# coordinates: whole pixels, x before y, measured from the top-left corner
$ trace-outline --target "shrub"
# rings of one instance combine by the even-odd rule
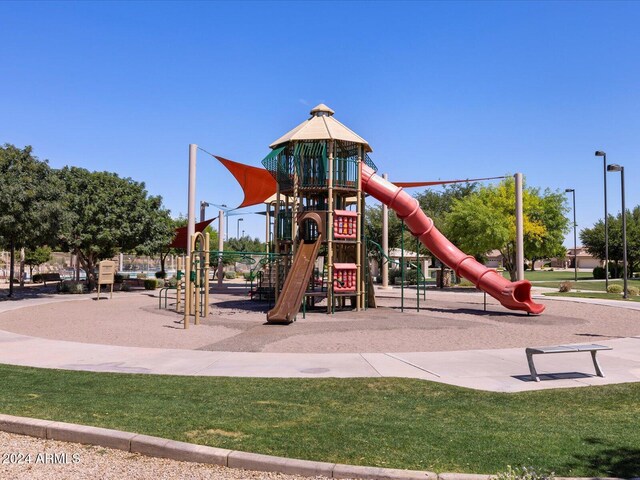
[[[32,278],[32,283],[42,283],[42,275],[40,274],[34,274]]]
[[[131,289],[130,285],[127,283],[121,283],[120,286],[120,291],[127,292],[129,292]]]
[[[621,268],[613,262],[609,262],[609,278],[621,278]],[[604,267],[595,267],[593,270],[594,279],[605,279],[605,271]]]
[[[58,284],[57,289],[58,293],[67,294],[82,294],[87,293],[87,289],[84,282],[70,281],[63,281]]]
[[[155,278],[158,279],[165,279],[166,277],[166,271],[161,270],[155,272]]]
[[[498,473],[497,475],[490,477],[493,480],[553,480],[555,477],[554,471],[549,474],[544,474],[540,472],[536,472],[533,467],[520,467],[512,468],[509,464],[506,471]]]
[[[166,281],[167,286],[174,288],[176,288],[178,280],[177,279],[175,276],[173,276]]]
[[[619,294],[622,293],[623,289],[624,288],[620,285],[616,284],[613,284],[608,286],[607,291],[609,293],[615,294]]]
[[[154,290],[159,287],[159,282],[155,279],[148,279],[144,280],[144,289],[147,290]]]
[[[605,279],[605,269],[602,267],[601,267],[598,266],[593,269],[593,278],[596,279]]]
[[[401,277],[401,272],[399,268],[389,269],[389,273],[388,275],[389,279],[389,283],[394,284],[395,284],[395,279]]]
[[[224,274],[224,278],[227,279],[235,279],[237,276],[235,271],[226,271]]]
[[[136,278],[142,280],[147,279],[147,275],[143,272],[139,272],[136,276]]]
[[[249,271],[251,272],[245,272],[243,275],[245,280],[247,281],[251,281],[255,280],[256,276],[256,274],[257,273]]]
[[[124,280],[124,276],[122,274],[116,273],[114,276],[114,283],[117,284],[122,284]]]
[[[568,281],[564,281],[559,284],[559,292],[563,292],[564,293],[572,291],[573,283]]]
[[[629,296],[638,296],[640,293],[640,289],[637,287],[633,286],[629,286],[627,289],[627,292]]]

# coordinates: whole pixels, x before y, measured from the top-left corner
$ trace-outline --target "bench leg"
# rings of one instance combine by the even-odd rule
[[[592,357],[593,362],[597,376],[601,377],[605,377],[601,369],[596,357],[597,351],[596,352],[595,350],[590,352]]]
[[[538,382],[540,381],[539,377],[535,368],[533,361],[533,354],[531,353],[527,353],[527,359],[530,371],[531,377],[532,380]]]

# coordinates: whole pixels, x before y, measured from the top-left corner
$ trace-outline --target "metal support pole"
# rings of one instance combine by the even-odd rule
[[[191,261],[190,256],[185,256],[185,277],[184,314],[184,329],[189,329],[189,320],[191,309],[191,283],[190,279],[191,269]],[[188,240],[188,247],[190,243]]]
[[[384,254],[384,258],[382,260],[382,288],[389,288],[388,277],[389,279],[389,249],[388,245],[389,229],[389,217],[388,208],[386,204],[382,204],[382,249]],[[384,173],[383,177],[386,181],[388,178],[388,174]]]
[[[626,222],[625,190],[624,172],[624,168],[625,167],[621,166],[621,186],[622,208],[622,213],[623,257],[623,298],[628,299],[628,289],[627,291],[628,283],[628,272],[627,249]]]
[[[609,281],[609,252],[608,229],[608,220],[607,197],[607,167],[606,152],[603,155],[604,196],[604,219],[605,241],[605,290],[608,291]]]
[[[333,313],[334,298],[333,263],[333,247],[334,249],[333,236],[334,206],[333,190],[334,150],[334,140],[329,140],[328,171],[328,209],[326,235],[327,233],[327,270],[328,274],[327,285],[327,313]]]
[[[401,312],[404,312],[404,289],[405,273],[404,250],[404,219],[401,222]]]
[[[196,144],[189,144],[189,172],[188,195],[188,214],[187,237],[187,257],[190,257],[191,251],[191,239],[195,232],[195,228],[196,178],[196,168],[197,146]]]
[[[226,221],[225,217],[225,213],[223,210],[219,210],[219,218],[218,253],[218,286],[221,287],[223,283],[224,272],[223,259],[224,242],[223,237],[224,226]]]
[[[516,220],[516,264],[517,280],[524,280],[524,257],[523,234],[523,178],[522,173],[515,173],[515,180],[516,210],[515,214]]]
[[[210,271],[210,236],[209,232],[205,232],[204,258],[204,317],[207,318],[209,314],[209,295],[210,285],[209,281]]]
[[[364,211],[362,203],[362,191],[361,180],[363,148],[361,144],[358,148],[357,168],[357,178],[356,209],[357,213],[356,228],[356,307],[356,311],[360,311],[363,307],[364,286],[363,283],[364,278],[362,266],[364,260],[361,249],[362,247],[362,241],[361,237],[362,233],[361,225],[361,221],[364,215]]]
[[[416,288],[417,310],[419,313],[420,309],[420,279],[419,274],[421,274],[420,262],[419,257],[419,245],[420,247],[419,237],[416,237]]]
[[[577,252],[577,232],[576,213],[575,194],[575,190],[572,191],[573,197],[573,219],[574,241],[574,279],[576,283],[578,280],[578,275]]]

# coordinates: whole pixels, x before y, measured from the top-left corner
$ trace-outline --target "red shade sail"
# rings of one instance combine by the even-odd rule
[[[168,247],[173,248],[187,249],[188,241],[188,231],[187,233],[188,225],[183,227],[179,227],[175,229],[175,235],[173,240]],[[203,232],[204,230],[214,219],[212,218],[195,224],[195,232]]]
[[[244,200],[237,208],[245,207],[262,203],[276,193],[277,187],[275,179],[266,169],[255,167],[229,160],[219,156],[213,156],[217,159],[229,170],[236,179],[242,188],[244,193]]]

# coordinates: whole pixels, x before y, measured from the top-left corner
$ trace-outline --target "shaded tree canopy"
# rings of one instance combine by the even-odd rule
[[[640,268],[640,206],[635,206],[632,210],[626,212],[627,234],[627,258],[630,272],[638,271]],[[601,260],[605,260],[605,246],[604,221],[601,219],[596,222],[593,227],[582,229],[579,234],[581,242],[586,249],[588,253]],[[608,228],[609,260],[616,263],[622,262],[623,256],[622,215],[620,212],[617,216],[608,215]]]
[[[156,235],[164,234],[169,214],[162,206],[161,196],[148,196],[144,183],[137,182],[129,178],[120,178],[116,173],[102,172],[91,172],[85,169],[74,167],[66,167],[56,172],[67,188],[63,200],[67,214],[60,231],[60,243],[71,252],[76,254],[91,286],[95,284],[94,270],[99,260],[110,258],[118,252],[149,248]]]
[[[6,143],[0,150],[0,242],[4,248],[9,248],[11,243],[16,248],[29,247],[34,248],[46,244],[53,244],[63,215],[61,200],[63,186],[46,162],[38,160],[32,153],[32,149],[29,145],[21,149]]]
[[[25,250],[25,256],[24,263],[30,267],[30,275],[32,278],[32,273],[33,267],[37,267],[47,262],[51,259],[52,253],[52,249],[47,246],[41,246],[34,249],[29,248]]]
[[[453,205],[454,201],[466,197],[478,189],[478,183],[466,183],[462,184],[447,185],[440,191],[428,189],[413,196],[418,200],[422,210],[433,219],[436,227],[442,230],[445,226],[444,220]],[[367,238],[381,245],[382,241],[382,205],[367,206],[365,218],[365,231]],[[389,221],[389,248],[401,248],[402,228],[400,219],[390,210]],[[404,241],[405,249],[414,251],[418,248],[421,255],[430,255],[430,253],[423,245],[419,244],[405,227]],[[380,259],[379,251],[375,248],[370,250],[372,256]]]
[[[506,269],[511,273],[511,279],[515,280],[517,273],[516,259],[515,196],[515,181],[510,176],[497,185],[484,187],[468,196],[455,201],[450,212],[446,218],[445,232],[460,249],[472,255],[484,255],[493,250],[499,250],[503,257]],[[524,187],[523,192],[523,215],[525,258],[552,256],[565,250],[561,243],[569,227],[569,220],[563,215],[567,212],[566,199],[560,193],[547,190],[541,194],[539,189]]]

